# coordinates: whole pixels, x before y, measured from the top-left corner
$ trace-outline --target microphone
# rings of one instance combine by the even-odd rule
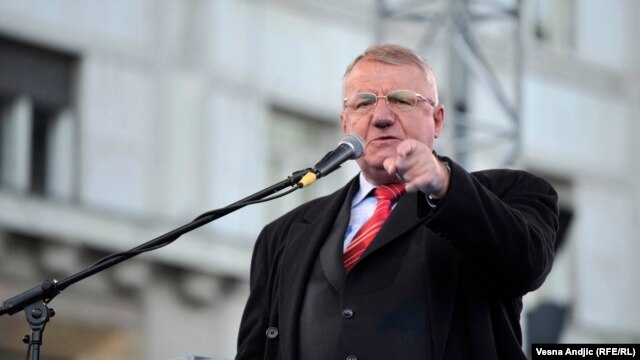
[[[304,175],[298,183],[299,187],[304,187],[310,185],[318,179],[327,175],[339,168],[341,164],[348,160],[360,158],[364,152],[364,143],[362,139],[355,135],[345,135],[340,141],[336,149],[328,153],[309,171]]]

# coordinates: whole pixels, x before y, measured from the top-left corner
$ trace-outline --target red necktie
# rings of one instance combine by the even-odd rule
[[[356,264],[369,245],[375,237],[384,223],[391,213],[393,203],[397,201],[405,192],[405,186],[401,183],[393,183],[395,184],[382,185],[374,190],[374,195],[378,201],[377,205],[372,215],[362,227],[358,231],[347,248],[344,254],[344,264],[345,272],[348,273]]]

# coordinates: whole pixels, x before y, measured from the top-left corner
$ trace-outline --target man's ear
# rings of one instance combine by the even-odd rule
[[[433,113],[435,134],[438,136],[441,134],[442,129],[445,119],[445,110],[444,105],[440,104],[438,104],[435,108]]]
[[[341,125],[343,134],[347,134],[346,129],[346,116],[343,110],[340,114]]]

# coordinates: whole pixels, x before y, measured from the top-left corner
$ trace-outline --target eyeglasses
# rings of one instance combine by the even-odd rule
[[[379,98],[384,98],[390,109],[395,112],[404,112],[412,110],[417,105],[418,101],[425,101],[435,108],[436,104],[435,101],[427,98],[420,94],[410,90],[398,90],[387,93],[389,94],[382,96],[365,92],[355,93],[343,99],[345,110],[359,114],[364,114],[369,112],[374,109]]]

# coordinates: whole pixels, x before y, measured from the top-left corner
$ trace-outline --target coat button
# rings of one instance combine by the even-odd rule
[[[346,360],[357,360],[357,357],[354,355],[348,355],[346,358]]]
[[[348,319],[354,316],[354,311],[352,309],[348,308],[345,309],[341,311],[343,312],[341,314],[343,318]]]
[[[274,339],[278,336],[279,332],[277,328],[275,327],[269,327],[266,331],[266,335],[268,339]]]

